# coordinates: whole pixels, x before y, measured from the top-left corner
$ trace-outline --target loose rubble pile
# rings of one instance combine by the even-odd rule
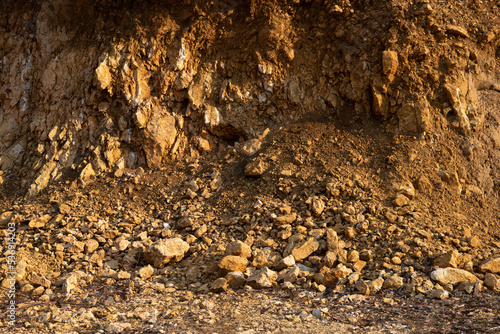
[[[101,285],[125,293],[118,300],[140,296],[169,294],[186,290],[198,294],[276,289],[293,296],[304,289],[321,294],[348,295],[347,300],[363,300],[367,295],[406,296],[415,300],[444,299],[476,294],[497,294],[500,290],[500,243],[496,241],[497,223],[490,224],[491,231],[472,221],[476,211],[487,217],[469,201],[479,195],[464,191],[458,194],[454,183],[435,175],[443,183],[435,184],[422,176],[414,181],[390,176],[407,162],[387,164],[388,157],[370,154],[381,149],[385,136],[361,138],[358,134],[336,128],[332,123],[307,122],[272,132],[267,131],[258,139],[228,147],[212,159],[196,159],[153,172],[123,169],[84,186],[76,180],[63,187],[54,184],[45,195],[24,204],[15,204],[1,214],[0,222],[3,226],[12,221],[18,228],[18,244],[17,285],[21,293],[48,303],[64,296],[69,300]],[[398,159],[423,143],[410,139],[398,144]],[[470,207],[450,210],[438,197],[443,194]],[[266,167],[259,173],[248,173],[248,167],[258,161]],[[2,272],[6,272],[6,263],[2,260]],[[499,214],[492,206],[491,216]],[[436,149],[443,143],[434,143]]]

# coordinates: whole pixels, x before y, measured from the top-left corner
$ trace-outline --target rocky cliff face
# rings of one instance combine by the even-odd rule
[[[312,116],[324,117],[334,113],[371,113],[382,120],[381,130],[408,133],[434,133],[455,129],[466,135],[482,132],[485,117],[477,102],[477,89],[498,89],[499,10],[495,2],[433,1],[381,1],[233,0],[208,2],[196,0],[172,1],[47,0],[43,1],[4,1],[1,8],[0,41],[0,169],[4,180],[12,173],[23,179],[22,187],[35,196],[52,181],[64,179],[68,175],[79,178],[84,183],[94,175],[124,168],[156,167],[172,159],[216,152],[220,146],[257,136],[266,128]]]

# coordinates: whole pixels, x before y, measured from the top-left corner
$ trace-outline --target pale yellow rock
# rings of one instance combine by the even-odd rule
[[[229,243],[225,250],[224,255],[232,255],[239,256],[245,258],[249,258],[252,254],[251,247],[247,244],[241,241],[236,241]]]
[[[229,255],[223,258],[219,264],[219,267],[223,273],[224,274],[235,271],[244,272],[248,264],[248,260],[245,258],[239,256]]]
[[[432,271],[430,275],[432,280],[436,281],[442,285],[459,283],[465,281],[471,281],[475,282],[478,278],[473,274],[465,270],[454,268],[442,268]]]
[[[146,261],[156,267],[160,267],[172,261],[177,262],[183,258],[185,253],[189,250],[189,244],[179,238],[174,238],[170,239],[163,239],[156,242],[146,249],[144,253],[144,257]]]
[[[308,238],[308,239],[302,242],[294,248],[293,247],[292,254],[296,261],[300,261],[306,258],[319,248],[319,243],[313,238]]]
[[[498,257],[489,260],[480,265],[479,268],[481,272],[488,272],[496,274],[500,273],[500,257]]]

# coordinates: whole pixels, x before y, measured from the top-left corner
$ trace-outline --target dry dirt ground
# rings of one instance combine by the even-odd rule
[[[475,155],[453,155],[461,144],[459,134],[450,133],[448,138],[398,136],[384,130],[383,124],[364,115],[347,110],[336,115],[322,115],[275,129],[259,140],[260,148],[248,156],[244,143],[232,143],[216,155],[182,161],[155,171],[117,170],[97,179],[84,187],[69,177],[32,200],[16,195],[15,179],[2,188],[2,224],[16,222],[18,236],[16,261],[23,263],[17,286],[17,325],[11,328],[3,317],[2,326],[8,333],[92,333],[96,332],[195,333],[294,333],[298,332],[351,333],[492,333],[500,331],[498,286],[487,287],[481,264],[500,255],[498,189],[496,183],[487,196],[468,186],[482,170],[473,168]],[[216,286],[217,279],[226,275],[220,265],[229,244],[240,239],[250,247],[248,267],[243,268],[243,280],[232,288],[225,282]],[[190,245],[176,261],[151,268],[145,255],[156,241],[178,237]],[[319,242],[318,247],[289,267],[279,265],[295,235],[306,235]],[[440,284],[428,276],[437,267],[459,267],[474,273],[478,282]],[[414,196],[407,195],[403,206],[393,201],[402,190],[397,186],[406,180],[415,184]],[[326,229],[336,230],[339,246],[333,263],[328,264],[330,248]],[[261,176],[245,177],[246,167],[256,161],[262,162]],[[296,219],[288,224],[277,224],[275,218],[286,212],[296,213]],[[484,100],[484,108],[498,106],[498,93],[492,91]],[[453,174],[454,168],[463,168],[458,184],[441,171]],[[264,270],[268,284],[251,278]],[[320,199],[325,207],[319,215],[313,203]],[[4,311],[9,300],[5,294],[1,303]]]

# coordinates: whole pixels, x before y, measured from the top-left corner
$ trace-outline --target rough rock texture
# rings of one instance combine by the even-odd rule
[[[465,134],[483,129],[485,114],[478,106],[477,91],[496,87],[498,32],[493,27],[499,9],[490,2],[475,5],[473,13],[459,1],[447,4],[419,2],[415,4],[392,1],[376,1],[368,5],[363,1],[241,1],[99,1],[82,0],[76,7],[70,0],[45,0],[32,5],[24,1],[2,3],[0,33],[1,66],[0,85],[0,171],[14,171],[23,182],[21,189],[35,196],[51,182],[78,175],[84,185],[94,176],[116,169],[159,166],[164,162],[185,154],[192,156],[218,150],[221,143],[257,137],[267,126],[296,120],[306,115],[341,113],[352,107],[356,113],[370,113],[386,121],[391,131],[438,133],[446,128],[455,128]],[[257,140],[241,147],[248,156],[260,149]],[[247,175],[258,176],[261,171],[252,170]],[[322,205],[314,209],[318,215]]]
[[[189,244],[179,238],[175,238],[171,239],[163,239],[156,242],[151,245],[144,253],[144,257],[146,261],[150,263],[156,267],[160,267],[170,262],[170,261],[177,262],[183,258],[185,253],[189,250]]]
[[[459,283],[465,281],[476,281],[477,277],[473,274],[467,271],[461,269],[451,268],[446,268],[444,269],[437,269],[431,272],[430,277],[434,280],[438,282],[443,285],[450,284],[454,284]]]
[[[496,274],[500,273],[500,257],[497,257],[484,262],[484,263],[480,265],[479,269],[483,272],[488,272]]]

